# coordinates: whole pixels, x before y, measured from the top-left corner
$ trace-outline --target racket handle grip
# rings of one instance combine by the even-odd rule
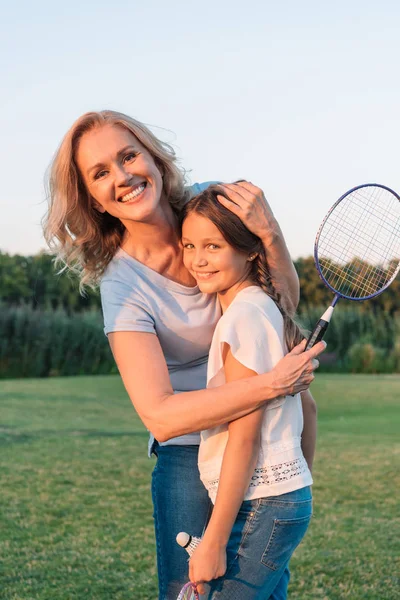
[[[323,320],[325,319],[320,319],[317,324],[313,331],[308,338],[305,350],[306,351],[310,349],[317,343],[322,340],[329,325],[329,321]]]

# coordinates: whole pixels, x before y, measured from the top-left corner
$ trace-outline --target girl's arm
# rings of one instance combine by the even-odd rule
[[[310,391],[307,390],[301,393],[301,397],[304,423],[303,428],[301,445],[303,454],[311,472],[312,470],[316,444],[317,428],[317,405]]]
[[[211,518],[201,542],[191,557],[189,565],[189,578],[194,582],[209,581],[223,575],[226,570],[226,548],[237,514],[242,503],[257,462],[261,440],[261,428],[264,412],[260,409],[244,417],[229,423],[229,438],[224,454],[217,495]],[[230,382],[254,376],[255,372],[245,367],[234,358],[229,347],[225,343],[226,355],[224,366],[226,381]],[[201,583],[198,591],[202,593]]]
[[[265,401],[306,390],[314,378],[313,371],[318,367],[318,361],[314,358],[325,349],[325,342],[321,342],[308,351],[303,352],[305,342],[295,348],[279,362],[271,372],[229,383],[216,388],[174,394],[164,356],[157,336],[151,333],[131,332],[115,332],[108,335],[111,348],[126,389],[135,408],[146,427],[150,430],[158,441],[162,442],[174,437],[201,430],[211,428],[241,417],[264,405]]]
[[[234,184],[220,184],[231,198],[231,202],[220,196],[219,201],[241,219],[248,229],[262,240],[267,256],[268,266],[275,289],[280,295],[282,304],[290,317],[295,314],[299,301],[300,295],[299,280],[281,229],[261,189],[246,181],[241,181]]]

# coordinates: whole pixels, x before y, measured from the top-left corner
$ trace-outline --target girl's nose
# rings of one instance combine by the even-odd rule
[[[194,262],[195,266],[203,266],[207,265],[207,260],[203,252],[201,251],[197,251],[195,257]]]

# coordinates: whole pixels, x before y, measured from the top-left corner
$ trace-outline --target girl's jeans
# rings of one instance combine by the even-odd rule
[[[311,490],[307,487],[287,494],[243,502],[234,525],[227,548],[227,571],[224,577],[211,582],[204,600],[286,600],[289,577],[288,565],[291,555],[304,536],[311,517],[312,507]],[[200,480],[197,464],[198,446],[160,446],[156,445],[157,463],[153,472],[152,490],[157,548],[157,557],[159,584],[159,600],[175,600],[181,588],[188,580],[188,554],[175,541],[176,535],[182,530],[200,538],[211,511],[211,505],[206,491]]]

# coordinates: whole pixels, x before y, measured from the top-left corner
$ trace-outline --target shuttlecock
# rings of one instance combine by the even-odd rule
[[[189,556],[191,556],[198,545],[201,541],[201,538],[194,537],[185,532],[180,532],[176,537],[176,542],[188,552]]]

